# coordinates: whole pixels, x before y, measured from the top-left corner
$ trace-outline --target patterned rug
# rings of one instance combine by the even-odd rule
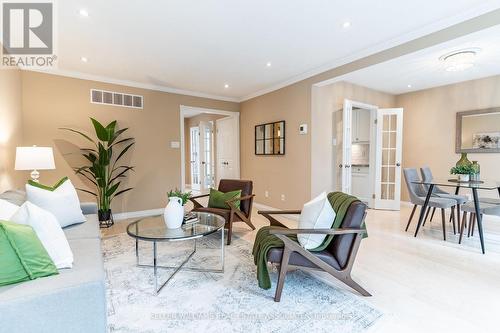
[[[180,271],[163,289],[158,296],[153,291],[154,280],[152,268],[137,268],[134,247],[134,240],[125,233],[101,240],[106,274],[108,309],[108,325],[111,332],[295,332],[299,331],[314,332],[362,332],[375,323],[383,314],[367,303],[362,297],[348,291],[330,286],[302,271],[294,271],[287,274],[281,302],[276,304],[273,299],[277,278],[277,269],[271,270],[272,290],[261,290],[257,284],[255,267],[251,253],[251,243],[233,236],[233,243],[225,249],[225,273],[207,273]],[[198,240],[197,252],[186,266],[216,267],[219,263],[220,233]],[[158,243],[159,265],[179,265],[192,249],[193,242]],[[152,262],[152,243],[140,242],[141,263]],[[172,271],[160,269],[161,280],[165,280]]]

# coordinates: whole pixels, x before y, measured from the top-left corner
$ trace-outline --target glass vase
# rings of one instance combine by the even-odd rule
[[[467,157],[467,153],[461,153],[461,158],[456,163],[456,165],[457,167],[462,166],[471,166],[472,164],[472,163]]]

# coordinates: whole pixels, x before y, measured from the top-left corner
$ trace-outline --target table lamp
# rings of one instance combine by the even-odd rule
[[[34,146],[30,147],[17,147],[16,149],[15,170],[32,170],[31,174],[31,178],[33,181],[38,182],[39,176],[38,170],[48,170],[55,169],[55,166],[52,147],[41,147]]]

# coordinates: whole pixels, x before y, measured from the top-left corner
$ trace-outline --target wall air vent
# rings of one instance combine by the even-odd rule
[[[90,102],[94,104],[100,104],[117,106],[131,108],[139,109],[143,109],[143,96],[116,92],[107,91],[95,89],[90,89]]]

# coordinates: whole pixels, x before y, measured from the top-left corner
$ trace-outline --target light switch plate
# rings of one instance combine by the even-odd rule
[[[179,149],[180,147],[180,142],[178,141],[171,141],[170,143],[170,147],[174,149]]]
[[[307,134],[308,131],[307,126],[308,128],[307,124],[303,124],[299,125],[299,133],[300,135],[304,135]]]

